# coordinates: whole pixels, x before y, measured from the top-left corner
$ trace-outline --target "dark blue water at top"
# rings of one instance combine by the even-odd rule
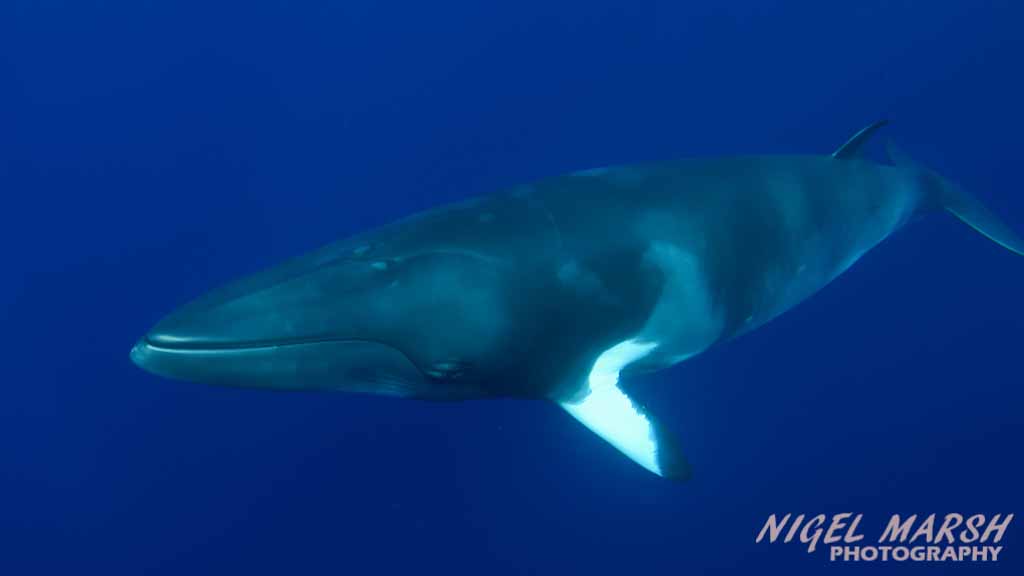
[[[0,242],[4,261],[0,293],[0,574],[363,574],[396,573],[503,574],[892,573],[1022,573],[1021,524],[1010,525],[999,565],[830,564],[824,552],[808,554],[803,546],[753,543],[768,513],[863,512],[865,533],[876,534],[891,513],[1023,513],[1021,335],[1024,324],[1024,262],[947,217],[926,219],[898,234],[820,294],[768,327],[690,362],[645,379],[640,395],[681,434],[697,473],[687,485],[664,482],[631,463],[551,405],[506,401],[439,404],[351,396],[222,389],[162,380],[130,365],[128,348],[162,314],[213,286],[343,236],[421,209],[545,176],[593,166],[682,156],[751,153],[828,153],[869,120],[891,118],[891,135],[916,159],[955,179],[1024,231],[1024,188],[1021,184],[1023,9],[1018,2],[540,2],[181,2],[9,0],[0,7]]]

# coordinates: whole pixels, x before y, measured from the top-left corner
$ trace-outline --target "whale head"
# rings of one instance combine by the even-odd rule
[[[176,379],[222,385],[292,389],[322,389],[441,399],[483,396],[481,367],[493,367],[510,337],[510,297],[508,268],[477,247],[440,240],[430,219],[395,226],[383,232],[341,242],[214,290],[164,317],[131,350],[131,359],[146,371]]]

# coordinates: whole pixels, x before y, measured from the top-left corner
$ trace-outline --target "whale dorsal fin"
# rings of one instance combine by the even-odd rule
[[[619,372],[627,365],[651,352],[657,345],[632,339],[620,343],[607,350],[598,357],[589,374],[582,399],[558,402],[562,408],[592,431],[644,468],[663,477],[679,480],[689,479],[690,469],[673,436],[637,402],[622,391],[619,385]]]
[[[865,127],[852,136],[849,140],[833,153],[832,156],[837,159],[847,159],[859,157],[863,146],[877,130],[886,125],[888,121],[883,119],[875,122]]]

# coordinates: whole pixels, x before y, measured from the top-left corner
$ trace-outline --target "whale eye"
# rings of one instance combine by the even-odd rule
[[[449,360],[445,361],[436,362],[424,371],[430,377],[441,380],[453,380],[462,376],[469,367],[469,363]]]
[[[375,270],[382,271],[386,271],[389,267],[389,262],[385,260],[378,260],[370,263],[370,267]]]
[[[367,254],[371,251],[372,247],[370,244],[363,244],[353,248],[351,251],[351,255],[357,257],[365,256]]]

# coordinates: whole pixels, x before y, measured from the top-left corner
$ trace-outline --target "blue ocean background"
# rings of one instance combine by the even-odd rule
[[[344,236],[438,204],[577,169],[674,157],[767,153],[829,153],[860,127],[883,116],[893,122],[884,132],[918,160],[960,183],[1024,232],[1022,167],[1024,5],[1015,1],[705,2],[516,1],[188,2],[9,0],[0,5],[0,194],[2,393],[0,397],[0,574],[623,574],[1024,573],[1023,517],[1009,527],[998,565],[835,564],[797,544],[754,544],[768,514],[864,512],[863,532],[872,540],[892,513],[1023,513],[1021,335],[1024,328],[1024,262],[949,217],[935,216],[907,227],[813,299],[751,335],[643,380],[638,392],[682,438],[695,469],[694,480],[680,485],[649,475],[555,408],[540,402],[496,401],[443,404],[335,394],[226,389],[164,380],[133,367],[127,355],[134,341],[166,312],[210,288]]]

